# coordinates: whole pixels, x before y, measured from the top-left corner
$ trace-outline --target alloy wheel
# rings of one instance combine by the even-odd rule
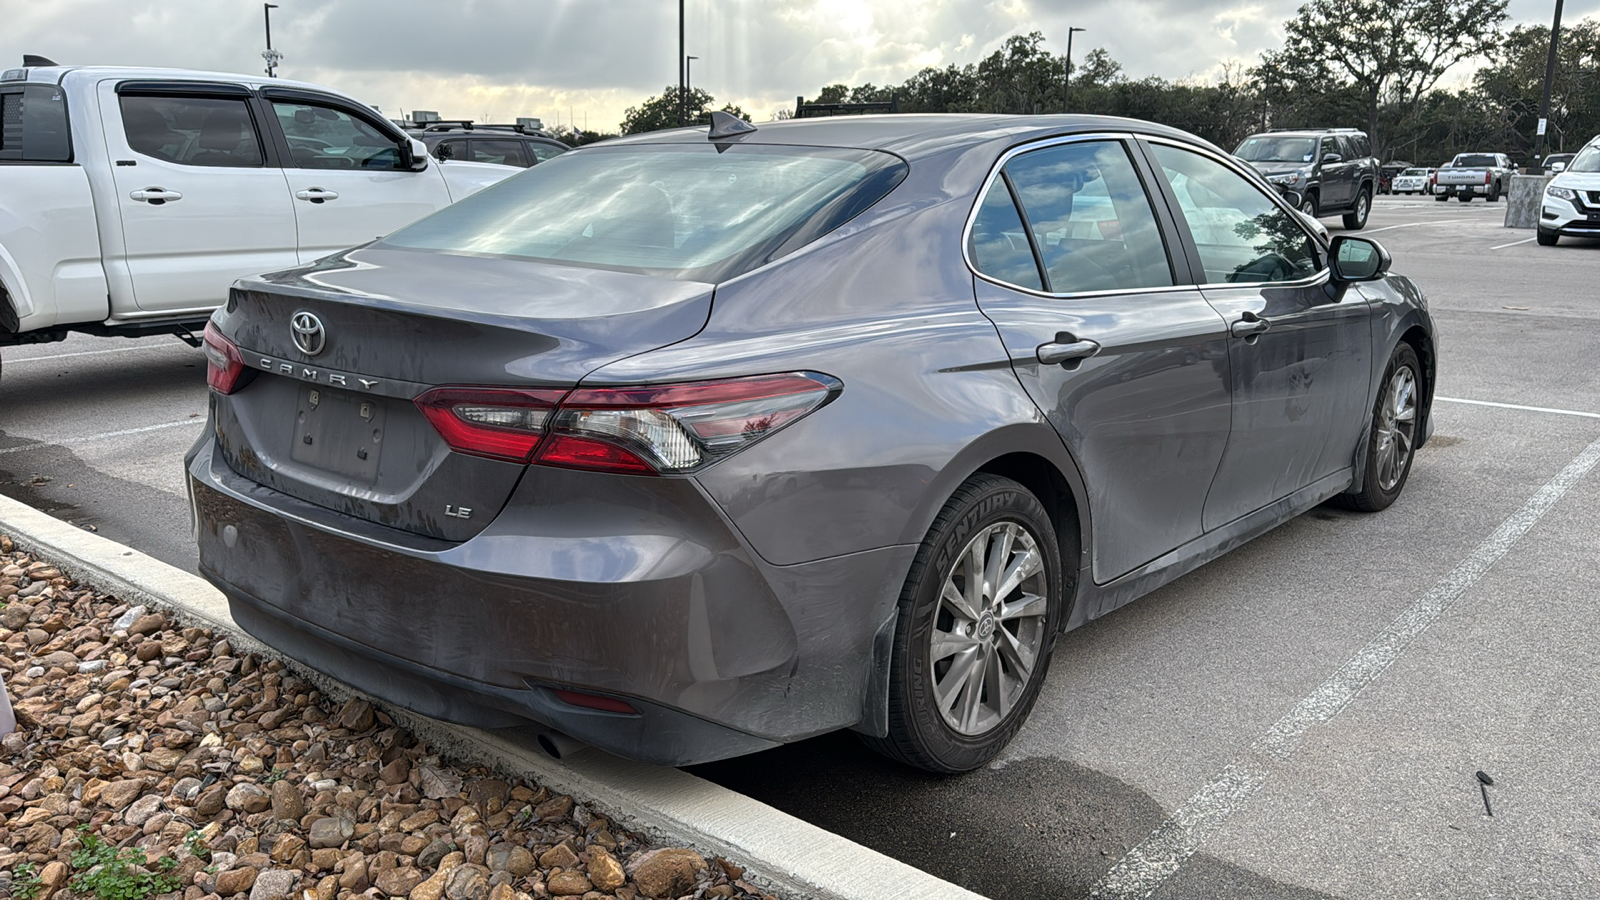
[[[1039,668],[1039,652],[1044,643],[1049,591],[1042,555],[1035,536],[1016,522],[1001,522],[980,530],[969,542],[942,580],[940,602],[931,633],[931,671],[935,702],[945,723],[961,735],[982,735],[1000,725],[1015,706]]]
[[[1377,463],[1376,472],[1380,487],[1385,491],[1393,491],[1404,476],[1414,443],[1417,413],[1416,378],[1409,366],[1402,366],[1396,370],[1388,383],[1377,429]]]

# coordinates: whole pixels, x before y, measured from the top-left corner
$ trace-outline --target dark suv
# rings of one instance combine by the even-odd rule
[[[1235,156],[1252,164],[1271,182],[1285,192],[1298,195],[1302,211],[1314,217],[1342,214],[1345,229],[1358,230],[1365,226],[1379,179],[1379,163],[1371,154],[1370,140],[1365,133],[1354,129],[1311,129],[1266,132],[1248,137],[1234,152]]]
[[[425,143],[431,155],[439,159],[449,159],[525,167],[529,167],[565,152],[571,148],[552,136],[524,130],[512,125],[475,125],[471,122],[464,121],[455,123],[439,123],[409,132]]]

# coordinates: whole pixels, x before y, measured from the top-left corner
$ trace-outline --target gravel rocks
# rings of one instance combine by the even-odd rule
[[[81,846],[80,826],[114,846],[142,850],[152,870],[170,865],[180,889],[147,900],[540,900],[556,896],[606,900],[695,897],[762,898],[735,864],[680,849],[651,847],[604,816],[539,785],[448,762],[360,697],[336,703],[279,661],[236,653],[227,640],[154,611],[78,588],[51,566],[14,551],[0,536],[0,665],[18,715],[19,731],[4,738],[0,762],[0,874],[26,862],[48,880],[40,900],[87,900],[69,890],[72,852]]]

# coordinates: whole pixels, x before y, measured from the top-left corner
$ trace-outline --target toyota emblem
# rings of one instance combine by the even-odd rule
[[[307,356],[315,356],[324,350],[326,343],[326,333],[323,324],[318,317],[309,312],[299,311],[294,314],[291,320],[291,332],[294,345]]]

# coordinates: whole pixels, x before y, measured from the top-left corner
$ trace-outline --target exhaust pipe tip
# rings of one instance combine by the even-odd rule
[[[541,749],[554,759],[559,760],[567,759],[587,749],[588,745],[559,732],[551,731],[540,733],[537,737],[537,743]]]

